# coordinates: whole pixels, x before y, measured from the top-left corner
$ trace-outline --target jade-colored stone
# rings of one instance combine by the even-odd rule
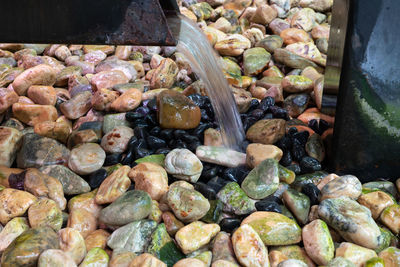
[[[285,205],[280,205],[280,206],[282,210],[282,214],[287,217],[296,222],[297,222],[295,217]]]
[[[326,267],[356,267],[356,265],[350,261],[342,257],[336,257],[329,262]]]
[[[101,248],[97,247],[96,247],[89,250],[83,261],[79,266],[82,267],[106,267],[108,266],[109,258],[108,253],[107,255],[106,251]]]
[[[278,165],[279,181],[284,183],[289,184],[293,183],[296,177],[295,173],[291,170],[290,170],[279,164]]]
[[[308,264],[306,263],[312,262],[310,258],[309,258],[304,250],[300,246],[296,245],[287,245],[285,246],[278,246],[271,249],[271,251],[279,251],[289,259],[293,259],[298,260],[302,262]]]
[[[111,166],[109,166],[105,168],[107,172],[108,175],[110,175],[115,171],[119,169],[119,168],[123,166],[121,163],[116,164]]]
[[[206,251],[202,252],[192,257],[198,259],[205,263],[207,267],[208,266],[212,265],[211,264],[212,258],[213,256],[211,251]]]
[[[246,50],[243,55],[243,66],[245,75],[251,76],[252,75],[256,75],[263,71],[263,70],[268,64],[271,58],[271,54],[268,52],[262,47],[255,47]]]
[[[209,200],[210,206],[210,208],[207,213],[201,220],[208,223],[218,223],[222,214],[223,207],[223,203],[218,199],[216,200]]]
[[[274,159],[266,159],[254,168],[246,177],[242,183],[241,187],[246,193],[250,197],[254,199],[262,199],[272,194],[277,190],[279,183],[279,179],[278,162]]]
[[[156,221],[146,220],[142,220],[138,221],[135,221],[131,223],[117,229],[112,234],[108,239],[107,244],[110,248],[114,249],[119,249],[125,251],[130,251],[136,253],[143,253],[150,241],[152,232],[156,229],[157,225]]]
[[[153,233],[151,242],[147,250],[147,252],[155,256],[162,261],[169,267],[174,265],[178,261],[184,257],[184,256],[177,247],[172,239],[168,234],[165,226],[163,223],[158,225],[156,229]]]
[[[328,175],[328,173],[324,171],[317,171],[317,172],[306,174],[296,176],[295,180],[291,185],[291,187],[298,191],[301,191],[301,188],[306,184],[311,183],[318,184],[319,181],[323,178]]]
[[[308,216],[310,209],[310,199],[304,194],[297,191],[293,189],[289,188],[288,190],[283,193],[283,199],[285,206],[289,208],[296,218],[301,224],[306,224],[308,220]]]
[[[146,218],[150,213],[152,209],[152,200],[147,192],[139,190],[131,190],[133,191],[128,191],[119,197],[113,202],[113,203],[101,210],[99,220],[106,224],[120,226],[128,224],[128,223]]]
[[[119,126],[125,126],[129,127],[130,126],[129,122],[125,119],[125,113],[118,113],[114,114],[108,114],[104,116],[103,127],[103,133],[106,134],[116,127]]]
[[[223,211],[228,212],[232,212],[237,215],[243,215],[248,214],[255,210],[255,204],[246,194],[240,187],[236,182],[232,182],[225,185],[217,194],[217,198],[221,200],[224,205]]]
[[[202,3],[198,3],[190,5],[189,9],[194,13],[199,20],[204,20],[209,19],[212,14],[213,10],[213,8],[206,2],[200,2]]]
[[[240,66],[234,61],[228,57],[224,57],[221,62],[222,64],[222,70],[225,76],[229,83],[240,87],[242,86],[242,79]]]
[[[257,42],[255,46],[257,47],[261,47],[268,51],[268,52],[273,53],[275,49],[281,48],[283,43],[283,39],[280,36],[276,35],[271,35],[267,36],[263,39]]]
[[[396,187],[394,183],[389,181],[375,181],[373,182],[369,182],[362,185],[363,187],[363,189],[377,189],[385,192],[396,198],[398,197],[398,195]]]
[[[140,163],[149,162],[157,164],[161,166],[164,166],[165,155],[163,154],[155,154],[151,155],[135,160],[135,163],[140,164]]]
[[[271,212],[255,212],[243,220],[242,224],[246,223],[253,227],[253,228],[259,235],[263,241],[266,246],[271,246],[288,245],[295,244],[301,241],[301,229],[296,222],[283,215],[279,213]]]
[[[365,263],[364,267],[385,267],[385,264],[383,259],[378,257],[375,257],[370,259]]]
[[[7,248],[4,252],[1,259],[1,266],[4,267],[32,267],[36,266],[37,261],[40,254],[44,251],[48,249],[59,249],[59,241],[58,237],[56,233],[51,227],[46,226],[44,227],[32,228],[26,231],[15,239]]]
[[[375,249],[376,253],[378,253],[389,247],[393,243],[397,243],[396,236],[389,230],[385,228],[379,227],[380,231],[381,231],[381,235],[379,240],[379,244],[378,248]]]

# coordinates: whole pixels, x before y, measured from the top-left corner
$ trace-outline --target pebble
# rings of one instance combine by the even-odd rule
[[[184,225],[183,223],[178,220],[172,212],[167,211],[162,213],[162,219],[166,227],[166,229],[169,235],[173,237],[179,229],[183,227]]]
[[[97,229],[98,224],[96,216],[91,212],[83,208],[75,208],[77,209],[72,209],[69,214],[67,222],[67,227],[77,230],[81,234],[83,238],[85,238],[90,234]]]
[[[148,193],[153,200],[159,201],[163,195],[167,193],[168,189],[168,177],[167,173],[165,169],[157,164],[149,162],[144,162],[139,164],[130,170],[129,175],[128,173],[129,178],[135,182],[135,189],[144,191]]]
[[[1,88],[0,93],[0,114],[4,113],[5,111],[15,103],[18,102],[18,96],[14,90],[11,89],[13,88]],[[1,77],[0,79],[0,86],[1,84]]]
[[[356,267],[356,265],[347,259],[346,259],[342,257],[336,257],[330,261],[327,266],[330,267]]]
[[[129,140],[130,140],[133,135],[134,137],[134,132],[132,128],[125,126],[117,126],[106,134],[103,137],[101,141],[101,147],[103,148],[106,153],[123,153],[127,149]]]
[[[53,86],[43,86],[33,85],[31,86],[30,86],[27,92],[27,96],[36,104],[43,105],[50,105],[54,106],[56,104],[57,98],[56,92]]]
[[[11,167],[11,166],[14,161],[16,157],[17,152],[21,143],[22,133],[18,130],[13,128],[0,126],[0,165],[6,166],[7,167]]]
[[[109,264],[110,267],[126,267],[137,257],[135,253],[127,251],[119,252],[115,251],[114,250],[110,261]]]
[[[105,249],[108,237],[111,235],[106,231],[102,229],[97,229],[99,230],[96,230],[90,234],[85,238],[85,245],[87,250],[89,250],[95,247],[99,247],[103,249]]]
[[[363,194],[357,199],[358,203],[370,209],[373,218],[376,220],[378,219],[384,209],[394,204],[394,202],[391,196],[386,193],[382,191],[374,191],[376,192],[372,192],[365,194]]]
[[[174,265],[172,266],[177,267],[184,267],[188,266],[199,267],[206,267],[206,264],[200,260],[199,259],[191,258],[186,258],[181,260]]]
[[[134,190],[126,192],[105,208],[101,210],[99,218],[100,221],[108,225],[118,226],[122,226],[134,221],[145,219],[147,217],[148,217],[151,211],[151,204],[152,204],[150,196],[146,192],[138,190]]]
[[[17,94],[21,96],[26,95],[27,91],[31,85],[38,85],[53,86],[56,81],[56,70],[50,66],[45,64],[41,64],[28,69],[27,69],[17,76],[13,82],[12,81],[12,86]]]
[[[29,223],[32,228],[44,226],[50,226],[53,230],[57,231],[61,229],[63,220],[62,219],[62,213],[56,202],[50,199],[44,198],[38,200],[32,204],[28,210]]]
[[[75,267],[77,266],[73,260],[69,255],[58,249],[47,249],[40,254],[38,261],[38,267],[54,266],[58,266]]]
[[[392,204],[394,205],[389,206],[383,210],[379,218],[382,223],[390,229],[393,233],[398,234],[400,231],[400,217],[399,219],[400,213],[400,206],[397,204]]]
[[[297,260],[303,263],[307,266],[315,267],[314,263],[313,262],[308,256],[304,249],[297,245],[289,245],[287,246],[281,246],[275,247],[270,250],[273,250],[280,251],[283,255],[290,259]]]
[[[112,109],[118,112],[126,112],[132,110],[133,110],[139,106],[142,99],[142,92],[137,89],[133,88],[124,92],[124,93],[113,101],[110,107]]]
[[[277,267],[304,267],[308,266],[307,264],[299,260],[295,259],[288,259],[290,260],[286,260],[278,264]]]
[[[49,105],[42,105],[22,103],[15,103],[12,105],[12,109],[14,117],[24,123],[30,126],[34,126],[39,123],[46,121],[56,121],[57,117],[58,117],[57,113],[57,109],[53,106]]]
[[[167,154],[164,162],[166,173],[170,174],[179,179],[185,180],[194,183],[198,180],[200,176],[203,169],[203,165],[197,156],[187,149],[180,149],[176,148]]]
[[[119,84],[128,83],[129,81],[128,77],[125,75],[123,71],[119,70],[112,70],[108,71],[101,71],[92,76],[91,82],[92,86],[98,90],[104,88],[108,89],[113,87],[115,85]]]
[[[119,228],[113,232],[109,238],[108,237],[107,245],[114,250],[128,251],[136,253],[141,253],[145,252],[146,247],[150,241],[152,232],[156,229],[157,223],[153,221],[147,220],[138,220],[140,221],[135,221]]]
[[[273,144],[282,138],[285,134],[285,128],[286,124],[285,120],[281,119],[265,119],[258,121],[249,128],[246,133],[246,138],[254,143],[269,144]]]
[[[94,266],[103,267],[108,267],[109,257],[105,250],[96,247],[89,250],[87,254],[82,262],[79,266],[82,267],[90,267]]]
[[[308,216],[310,209],[310,199],[305,195],[297,191],[290,188],[284,192],[282,196],[283,201],[285,205],[293,214],[300,223],[304,225],[308,222]]]
[[[154,72],[151,77],[150,82],[150,86],[152,89],[163,88],[171,88],[175,80],[178,73],[178,67],[175,62],[171,59],[170,58],[166,58],[162,60],[161,61],[159,65],[154,71]]]
[[[34,132],[39,135],[46,137],[55,139],[62,143],[66,143],[70,134],[71,134],[72,130],[72,123],[64,116],[60,116],[55,122],[49,121],[42,122],[35,125],[34,128]]]
[[[1,262],[1,266],[5,267],[18,266],[35,266],[40,255],[44,251],[48,249],[59,249],[58,239],[57,235],[52,228],[46,226],[44,227],[32,228],[27,230],[15,239],[5,250],[2,255]]]
[[[307,32],[302,29],[294,28],[290,28],[283,30],[280,34],[280,36],[285,44],[288,45],[299,42],[307,43],[312,41],[312,39]]]
[[[329,261],[333,259],[335,250],[333,241],[326,223],[319,219],[317,219],[304,226],[302,230],[302,237],[304,246],[306,251],[308,255],[313,261],[319,265],[327,265]]]
[[[225,56],[238,56],[242,54],[243,54],[244,50],[249,48],[251,47],[251,43],[249,39],[248,39],[242,35],[238,34],[233,34],[229,36],[227,36],[221,40],[217,40],[219,41],[214,45],[214,48],[218,51],[220,55]]]
[[[237,167],[246,163],[246,154],[222,147],[204,146],[198,146],[196,149],[196,155],[201,161],[211,163],[218,165],[232,168]]]
[[[23,217],[16,217],[8,221],[5,225],[0,232],[0,252],[2,252],[12,243],[14,239],[21,235],[24,232],[30,228],[27,219]]]
[[[400,263],[400,251],[398,248],[394,247],[388,247],[379,253],[379,257],[383,259],[384,262],[384,266],[393,267],[398,266]]]
[[[268,251],[263,242],[257,233],[252,227],[247,224],[244,224],[237,229],[232,236],[232,242],[236,257],[240,263],[244,266],[270,266],[269,264]]]
[[[10,188],[6,188],[0,191],[0,223],[4,225],[12,219],[16,217],[22,216],[35,201],[36,197],[30,193],[23,191]]]
[[[271,36],[267,36],[259,41],[254,45],[257,47],[261,47],[263,48],[270,53],[273,53],[275,49],[281,48],[283,43],[283,40],[280,36],[276,35],[269,35]],[[276,69],[280,71],[278,68]]]
[[[178,92],[171,90],[162,91],[157,97],[158,117],[159,124],[162,128],[185,129],[192,129],[196,128],[199,124],[201,119],[201,115],[200,108],[192,101],[184,95]]]
[[[340,245],[336,250],[336,257],[342,257],[348,260],[354,264],[358,267],[362,267],[368,260],[372,258],[377,257],[377,254],[372,250],[352,243],[344,242],[340,244]]]
[[[321,219],[338,232],[347,241],[372,249],[378,248],[380,244],[380,238],[381,232],[372,217],[369,209],[359,204],[355,201],[347,197],[326,199],[321,202],[318,209],[318,214]]]
[[[352,175],[345,175],[337,178],[331,181],[324,186],[321,190],[321,201],[325,199],[333,198],[337,198],[343,196],[348,197],[355,200],[361,195],[362,186],[358,178]]]
[[[317,64],[309,60],[287,50],[285,49],[279,48],[274,51],[274,53],[273,58],[278,62],[282,63],[291,68],[296,69],[305,69],[305,68],[310,66],[316,68],[317,68]]]
[[[239,185],[235,182],[231,182],[227,184],[218,192],[217,197],[224,205],[223,211],[233,213],[237,215],[245,215],[255,211],[255,206],[254,201],[250,199]]]
[[[209,243],[212,238],[221,230],[218,224],[206,224],[199,221],[195,221],[185,226],[178,231],[175,236],[175,239],[178,245],[181,249],[184,254],[187,254],[192,252]]]
[[[144,253],[133,259],[133,260],[129,265],[129,267],[140,267],[144,266],[157,267],[167,267],[167,265],[152,255],[148,253]]]
[[[125,119],[125,114],[127,113],[116,113],[114,114],[108,114],[104,116],[103,126],[102,129],[104,134],[106,134],[118,126],[125,126],[129,127],[130,126],[129,122]]]
[[[92,97],[92,93],[89,91],[85,91],[79,93],[75,95],[69,100],[63,103],[59,106],[61,112],[69,119],[73,119],[71,120],[77,119],[83,116],[89,111],[92,106],[91,101]]]
[[[267,159],[263,161],[248,174],[242,183],[241,187],[246,193],[250,197],[254,199],[262,199],[274,193],[278,189],[279,181],[278,162],[274,159]]]
[[[271,57],[270,53],[265,50],[264,48],[260,47],[255,47],[246,50],[243,55],[243,62],[244,74],[249,76],[256,75],[262,72],[264,69],[268,64],[271,58]]]
[[[131,168],[128,166],[124,165],[111,173],[107,178],[103,181],[98,189],[95,199],[96,203],[100,205],[114,202],[115,200],[126,192],[131,184],[131,180],[129,179],[128,174]]]
[[[192,189],[186,188],[178,185],[173,187],[171,186],[166,196],[167,201],[168,205],[172,210],[177,218],[181,221],[185,223],[192,222],[198,220],[208,213],[207,212],[210,208],[210,204],[208,200],[204,196],[198,192]]]
[[[84,179],[77,175],[68,168],[62,165],[52,165],[48,166],[40,167],[39,171],[57,179],[62,183],[63,189],[65,195],[73,195],[85,193],[90,191],[90,187],[88,183]]]
[[[274,159],[278,161],[282,158],[283,153],[281,149],[273,145],[268,145],[253,143],[254,144],[249,144],[246,149],[246,161],[247,165],[251,168],[253,168],[257,166],[263,161],[267,159]]]
[[[68,163],[68,167],[77,174],[84,175],[92,173],[96,171],[102,167],[105,159],[106,155],[103,149],[98,144],[94,143],[85,143],[77,146],[71,150],[71,154]]]

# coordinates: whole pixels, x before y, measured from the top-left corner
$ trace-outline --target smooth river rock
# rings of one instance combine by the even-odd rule
[[[315,262],[320,265],[326,265],[329,261],[333,259],[335,251],[333,241],[331,236],[327,225],[323,220],[317,219],[308,224],[303,227],[302,232],[303,243],[306,251],[309,257]]]
[[[170,174],[177,178],[188,181],[194,183],[198,180],[200,176],[203,169],[203,165],[197,156],[188,149],[174,149],[168,153],[166,157],[164,162],[165,166],[165,170]]]
[[[94,143],[85,143],[79,145],[72,149],[70,157],[68,163],[70,169],[78,174],[83,175],[89,174],[96,171],[102,167],[106,157],[106,155],[104,151],[98,144]]]
[[[211,163],[222,166],[233,168],[242,165],[246,164],[246,154],[222,147],[208,146],[198,146],[196,150],[196,155],[201,161]]]
[[[254,201],[250,199],[239,185],[237,182],[232,182],[227,184],[218,192],[217,197],[224,205],[223,211],[233,213],[237,215],[245,215],[250,213],[255,210],[255,205]]]
[[[321,190],[321,201],[325,199],[341,197],[341,196],[348,197],[355,200],[361,195],[362,186],[358,178],[352,175],[345,175],[337,178],[331,181],[324,186]]]

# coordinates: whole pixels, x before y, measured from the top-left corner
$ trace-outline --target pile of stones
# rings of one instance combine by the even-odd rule
[[[400,229],[399,182],[380,180],[363,184],[353,175],[340,175],[324,172],[325,156],[334,121],[332,114],[321,113],[323,77],[329,31],[331,0],[209,0],[205,1],[183,0],[179,2],[181,13],[198,23],[221,57],[224,73],[232,88],[247,137],[237,152],[224,147],[212,106],[201,81],[196,78],[184,56],[172,47],[141,47],[135,46],[0,44],[0,244],[1,266],[129,266],[174,267],[187,266],[280,266],[400,266],[398,236]]]

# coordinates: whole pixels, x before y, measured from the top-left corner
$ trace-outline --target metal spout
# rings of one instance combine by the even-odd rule
[[[0,17],[0,43],[51,43],[74,44],[103,44],[126,45],[175,45],[176,43],[166,20],[166,16],[176,16],[179,10],[175,0],[82,0],[17,0],[3,0],[1,6],[4,11]]]

